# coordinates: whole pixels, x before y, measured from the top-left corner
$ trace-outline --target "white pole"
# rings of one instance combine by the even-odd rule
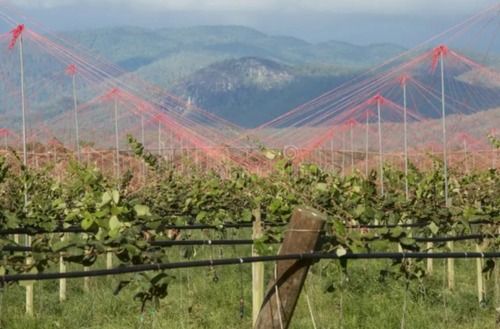
[[[159,119],[158,121],[158,143],[157,141],[158,147],[158,154],[161,158],[162,153],[161,150],[161,123]]]
[[[74,102],[74,109],[75,129],[76,148],[77,154],[77,158],[80,163],[81,159],[80,149],[79,130],[78,109],[77,93],[76,90],[76,72],[72,77],[73,98]]]
[[[384,171],[383,164],[384,160],[383,159],[382,138],[381,117],[381,102],[380,98],[377,98],[377,102],[378,122],[378,129],[379,149],[379,155],[380,177],[381,191],[382,197],[385,193],[384,188]]]
[[[141,115],[141,142],[144,148],[145,142],[145,132],[144,121],[144,117],[145,116]],[[143,182],[145,182],[145,167],[144,160],[141,160],[141,175],[142,173]]]
[[[182,173],[184,173],[184,152],[185,154],[184,147],[184,139],[180,139],[180,160],[181,168],[180,168]]]
[[[350,129],[350,134],[351,152],[351,173],[354,173],[354,143],[353,132],[353,128],[354,124],[352,123],[351,122]]]
[[[342,155],[342,176],[345,176],[345,131],[343,131],[342,134],[342,151],[341,149]]]
[[[495,149],[493,146],[491,154],[491,168],[494,169],[495,169],[496,164],[495,157]]]
[[[24,70],[23,40],[22,34],[19,39],[19,49],[21,88],[21,99],[22,121],[22,129],[23,151],[23,165],[27,168],[27,155],[26,132],[26,124],[25,101],[25,93]],[[26,287],[26,313],[31,316],[34,314],[33,305],[33,284],[29,283]],[[27,187],[25,183],[24,190],[24,207],[26,208],[28,201]],[[26,236],[26,245],[29,247],[31,244],[31,238],[28,236]],[[31,257],[27,257],[27,263],[28,265],[32,263]]]
[[[119,179],[120,175],[120,160],[119,139],[118,116],[118,95],[115,95],[114,102],[114,114],[115,136],[115,144],[116,170],[116,179]],[[106,267],[107,269],[111,269],[113,265],[113,254],[112,252],[108,250],[106,254]]]
[[[317,150],[319,153],[319,167],[321,168],[323,165],[323,145],[321,145]]]
[[[333,172],[335,168],[334,161],[334,152],[333,137],[330,142],[330,152],[331,164],[332,172]]]
[[[445,202],[446,206],[449,206],[449,197],[448,174],[447,151],[447,145],[446,122],[446,113],[445,92],[444,69],[444,55],[442,51],[440,54],[441,78],[441,82],[442,114],[442,122],[443,144],[443,163],[444,167],[443,170],[444,178],[445,198]]]
[[[407,96],[406,81],[403,81],[403,94],[404,116],[404,159],[405,165],[404,163],[405,175],[405,193],[406,199],[408,202],[409,198],[408,169],[408,136],[407,115]]]
[[[441,89],[442,111],[442,122],[443,144],[443,167],[445,195],[445,206],[448,207],[450,206],[449,192],[448,179],[448,170],[447,147],[446,120],[446,112],[445,91],[444,68],[444,54],[441,50],[440,57],[441,79]],[[455,282],[454,275],[454,259],[447,259],[448,283],[448,287],[450,290],[454,289]],[[448,242],[447,246],[450,251],[453,251],[454,247],[454,242]]]
[[[492,152],[493,150],[492,157],[492,169],[496,169],[497,163],[497,158],[499,149],[496,148],[495,145],[492,145]],[[496,130],[493,136],[497,137],[496,136]]]
[[[19,51],[20,59],[21,89],[21,99],[22,121],[22,131],[23,153],[23,165],[27,167],[27,156],[26,133],[26,125],[25,102],[25,97],[24,74],[24,67],[23,44],[23,37],[21,36],[19,40]],[[25,200],[27,204],[27,194],[25,194]]]
[[[64,302],[66,300],[67,296],[66,294],[67,290],[67,280],[65,279],[60,279],[59,282],[59,300],[60,302]],[[59,262],[59,272],[61,273],[65,273],[66,271],[66,264],[64,260],[63,255],[64,254],[60,253]],[[61,238],[61,242],[64,242],[66,234]]]
[[[120,176],[120,161],[119,140],[118,119],[118,102],[117,95],[115,95],[114,104],[114,114],[115,134],[115,144],[116,164],[116,178],[118,179]]]
[[[469,164],[467,160],[467,142],[464,137],[463,143],[464,147],[464,162],[465,172],[468,173],[469,171]]]
[[[369,168],[368,160],[369,153],[368,155],[369,149],[369,116],[367,111],[366,120],[365,141],[365,176],[368,177],[368,170]]]

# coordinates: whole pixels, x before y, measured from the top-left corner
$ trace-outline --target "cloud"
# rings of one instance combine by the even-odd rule
[[[322,12],[326,11],[335,12],[354,12],[392,14],[416,13],[421,14],[448,13],[453,14],[472,13],[484,7],[497,3],[496,0],[371,0],[14,0],[13,4],[29,8],[50,8],[75,5],[110,6],[133,7],[134,9],[149,10],[186,10],[219,11],[227,10],[234,11],[271,11],[275,10],[286,11],[299,11],[304,10]]]

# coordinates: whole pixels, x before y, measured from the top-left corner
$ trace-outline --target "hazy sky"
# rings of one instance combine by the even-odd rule
[[[496,2],[492,0],[244,0],[128,0],[14,0],[13,3],[27,7],[53,7],[68,6],[76,4],[83,6],[88,5],[131,7],[139,7],[145,10],[149,9],[154,10],[162,9],[167,10],[208,10],[212,11],[225,10],[251,11],[256,10],[305,10],[322,12],[326,10],[337,12],[387,13],[419,13],[430,14],[438,12],[443,13],[458,13],[463,14]]]
[[[498,3],[498,0],[245,0],[58,0],[6,0],[30,17],[53,29],[82,29],[92,27],[127,25],[133,25],[149,27],[178,27],[194,25],[245,25],[273,34],[291,35],[315,42],[333,39],[363,44],[381,42],[391,42],[409,46],[426,39],[433,35],[488,6]]]

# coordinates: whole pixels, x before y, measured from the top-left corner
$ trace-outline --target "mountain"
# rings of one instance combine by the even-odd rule
[[[245,127],[252,127],[272,119],[281,114],[325,92],[349,78],[350,74],[336,74],[326,71],[321,73],[310,70],[296,68],[270,60],[254,57],[243,57],[245,58],[227,60],[213,64],[196,72],[176,85],[172,90],[177,94],[189,99],[195,104]]]
[[[403,51],[403,47],[390,44],[380,44],[361,46],[336,41],[314,44],[293,37],[268,35],[247,27],[237,26],[201,26],[185,28],[153,30],[133,27],[122,27],[71,32],[64,36],[87,48],[92,49],[95,54],[108,59],[129,71],[133,71],[165,87],[169,87],[198,70],[220,61],[245,57],[257,57],[296,67],[305,66],[330,67],[334,66],[358,69],[374,65]]]
[[[106,28],[69,32],[48,36],[75,50],[87,62],[97,62],[115,78],[122,74],[133,74],[173,92],[187,99],[191,98],[196,104],[234,122],[247,126],[255,126],[280,114],[333,88],[359,70],[373,65],[401,52],[403,48],[396,45],[384,44],[361,46],[335,41],[313,44],[293,37],[268,35],[250,28],[239,26],[200,26],[185,28],[155,30],[135,27]],[[65,65],[60,53],[51,48],[45,49],[44,43],[25,41],[25,67],[28,102],[32,113],[28,121],[34,123],[50,120],[70,107],[71,87],[70,79],[64,76]],[[17,52],[9,52],[1,65],[4,73],[10,79],[0,82],[0,94],[14,94],[19,87]],[[6,101],[0,109],[0,117],[6,126],[15,127],[19,122],[19,98],[15,97]],[[88,81],[86,86],[79,86],[78,93],[83,103],[95,96],[95,89],[105,92],[112,82],[102,86],[91,86]],[[111,66],[102,63],[115,63],[125,71],[120,73]],[[129,78],[122,76],[125,81]]]
[[[404,51],[403,47],[391,44],[357,45],[335,41],[313,44],[293,37],[268,35],[250,28],[238,26],[201,26],[187,28],[154,30],[126,27],[77,32],[68,35],[87,48],[92,48],[100,56],[106,56],[124,68],[187,99],[191,99],[197,105],[238,124],[249,127],[255,126],[273,118],[337,86],[360,70],[374,65]]]
[[[379,44],[362,46],[333,41],[315,44],[291,37],[268,35],[250,28],[238,26],[200,26],[196,27],[157,30],[134,27],[105,28],[61,33],[55,37],[77,50],[82,59],[89,62],[100,61],[115,63],[126,71],[121,73],[108,65],[103,66],[115,78],[120,74],[133,74],[174,92],[227,119],[246,126],[254,126],[272,118],[335,87],[361,69],[369,67],[403,51],[402,47],[389,44]],[[64,77],[64,63],[58,58],[53,58],[54,49],[44,49],[44,44],[26,41],[25,54],[26,82],[31,122],[47,121],[71,107],[67,100],[71,95],[70,79]],[[15,52],[10,52],[2,64],[5,75],[9,79],[0,81],[0,93],[5,94],[14,94],[19,83],[18,65]],[[18,126],[20,122],[18,96],[13,101],[8,100],[0,109],[0,119],[8,126]],[[82,103],[90,99],[92,86],[86,86],[87,90],[79,90]],[[104,92],[107,88],[97,88]],[[124,81],[129,77],[121,76]]]

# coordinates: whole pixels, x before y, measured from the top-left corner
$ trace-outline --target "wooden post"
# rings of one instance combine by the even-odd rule
[[[26,314],[30,316],[34,316],[34,300],[33,296],[34,290],[34,283],[29,281],[26,285]],[[33,260],[32,255],[29,255],[25,263],[29,266],[33,264]],[[31,246],[31,237],[27,235],[26,240],[26,244],[27,246]]]
[[[482,271],[483,267],[483,259],[479,258],[477,259],[476,260],[477,280],[477,285],[478,299],[479,303],[481,303],[485,301],[485,288],[483,279],[483,275]],[[476,252],[477,252],[481,253],[482,251],[480,244],[476,244]]]
[[[500,282],[499,284],[500,276],[500,268],[499,264],[496,264],[495,269],[494,275],[494,279],[495,283],[494,282],[495,288],[495,297],[497,310],[500,312]],[[497,231],[498,234],[500,234],[500,227]]]
[[[275,270],[275,276],[269,286],[260,312],[256,323],[254,329],[285,329],[289,328],[293,314],[310,266],[312,262],[309,260],[305,261],[297,260],[291,260],[289,261],[278,261]],[[315,251],[322,231],[326,221],[326,217],[318,211],[307,208],[299,208],[294,211],[291,221],[285,234],[284,241],[279,254],[307,253]]]
[[[66,279],[60,279],[59,282],[59,301],[63,303],[66,299],[67,281]],[[65,273],[66,271],[66,265],[63,258],[63,254],[61,253],[60,252],[59,263],[59,268],[60,266],[59,272],[61,273]],[[65,234],[61,239],[62,243],[65,239]]]
[[[433,259],[429,258],[427,260],[427,272],[428,274],[432,274],[433,270]],[[427,247],[428,253],[432,253],[433,252],[433,248],[434,246],[432,242],[427,242]]]
[[[252,266],[252,325],[255,326],[260,310],[264,297],[264,263],[253,263]],[[262,229],[261,215],[260,206],[256,209],[254,211],[253,236],[252,234],[253,241],[254,240],[261,238],[263,234]],[[259,255],[257,251],[253,245],[252,247],[252,256],[257,256]]]
[[[450,258],[448,259],[447,260],[447,267],[448,289],[450,290],[454,290],[455,286],[455,276],[454,263],[454,259]],[[449,241],[451,242],[447,242],[447,246],[450,252],[454,252],[454,241]]]
[[[90,278],[88,277],[84,277],[84,283],[83,288],[84,292],[89,292],[90,290]],[[84,272],[88,272],[90,269],[89,267],[85,266],[84,268]]]
[[[497,314],[497,323],[500,323],[500,286],[499,282],[500,278],[500,267],[497,260],[497,263],[494,272],[494,289],[495,293],[494,294],[495,298],[494,303],[494,307],[496,308]],[[500,234],[500,229],[498,229],[498,233]]]
[[[112,269],[113,267],[113,252],[108,250],[106,253],[106,268],[108,269]]]

